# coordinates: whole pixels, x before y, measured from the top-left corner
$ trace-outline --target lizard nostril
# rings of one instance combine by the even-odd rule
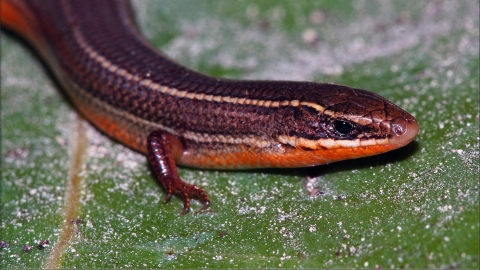
[[[405,117],[401,116],[399,117],[398,117],[391,122],[391,131],[392,135],[400,136],[406,133],[407,131],[408,120]]]
[[[396,118],[391,121],[391,132],[392,138],[391,143],[399,145],[405,145],[412,141],[418,133],[419,127],[417,122],[414,117],[407,113],[404,115]]]

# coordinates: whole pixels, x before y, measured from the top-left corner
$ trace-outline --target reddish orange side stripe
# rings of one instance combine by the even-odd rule
[[[11,29],[20,34],[26,38],[31,42],[37,44],[39,40],[38,35],[31,25],[28,21],[28,10],[22,9],[22,3],[6,0],[1,0],[0,5],[1,8],[0,19],[1,24]]]

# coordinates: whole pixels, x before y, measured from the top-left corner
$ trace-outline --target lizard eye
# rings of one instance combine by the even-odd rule
[[[335,121],[334,121],[333,125],[335,129],[335,131],[342,135],[344,135],[348,134],[352,131],[353,127],[352,124],[349,123],[345,121],[337,120]]]

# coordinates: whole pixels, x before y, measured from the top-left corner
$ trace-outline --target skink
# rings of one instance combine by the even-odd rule
[[[191,197],[197,198],[207,207],[210,202],[208,194],[200,187],[186,183],[178,176],[177,165],[218,169],[240,169],[274,167],[306,167],[383,153],[406,145],[414,139],[419,129],[414,117],[389,101],[374,93],[341,85],[307,82],[230,80],[210,77],[191,70],[176,63],[152,47],[140,33],[134,21],[129,3],[125,0],[1,0],[1,24],[25,38],[46,61],[67,94],[82,115],[103,132],[131,148],[147,155],[156,174],[166,190],[167,200],[173,193],[183,197],[183,213],[189,211]]]

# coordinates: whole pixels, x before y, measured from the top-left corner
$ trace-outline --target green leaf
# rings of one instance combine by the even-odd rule
[[[210,210],[202,212],[195,202],[190,214],[179,216],[183,204],[177,197],[164,204],[165,192],[153,175],[145,157],[109,140],[80,118],[34,53],[8,33],[3,35],[1,47],[2,157],[2,239],[8,246],[0,250],[2,268],[75,267],[83,268],[146,267],[243,267],[403,268],[479,268],[479,92],[479,10],[477,1],[252,1],[181,1],[135,1],[134,7],[140,27],[152,43],[172,58],[190,67],[212,75],[236,78],[309,80],[333,82],[371,90],[389,99],[413,114],[418,120],[421,130],[415,141],[406,147],[383,155],[306,169],[289,170],[209,171],[180,168],[181,177],[206,189],[212,201]],[[50,242],[41,250],[36,248],[43,239]],[[23,252],[24,245],[34,247],[30,252]]]

